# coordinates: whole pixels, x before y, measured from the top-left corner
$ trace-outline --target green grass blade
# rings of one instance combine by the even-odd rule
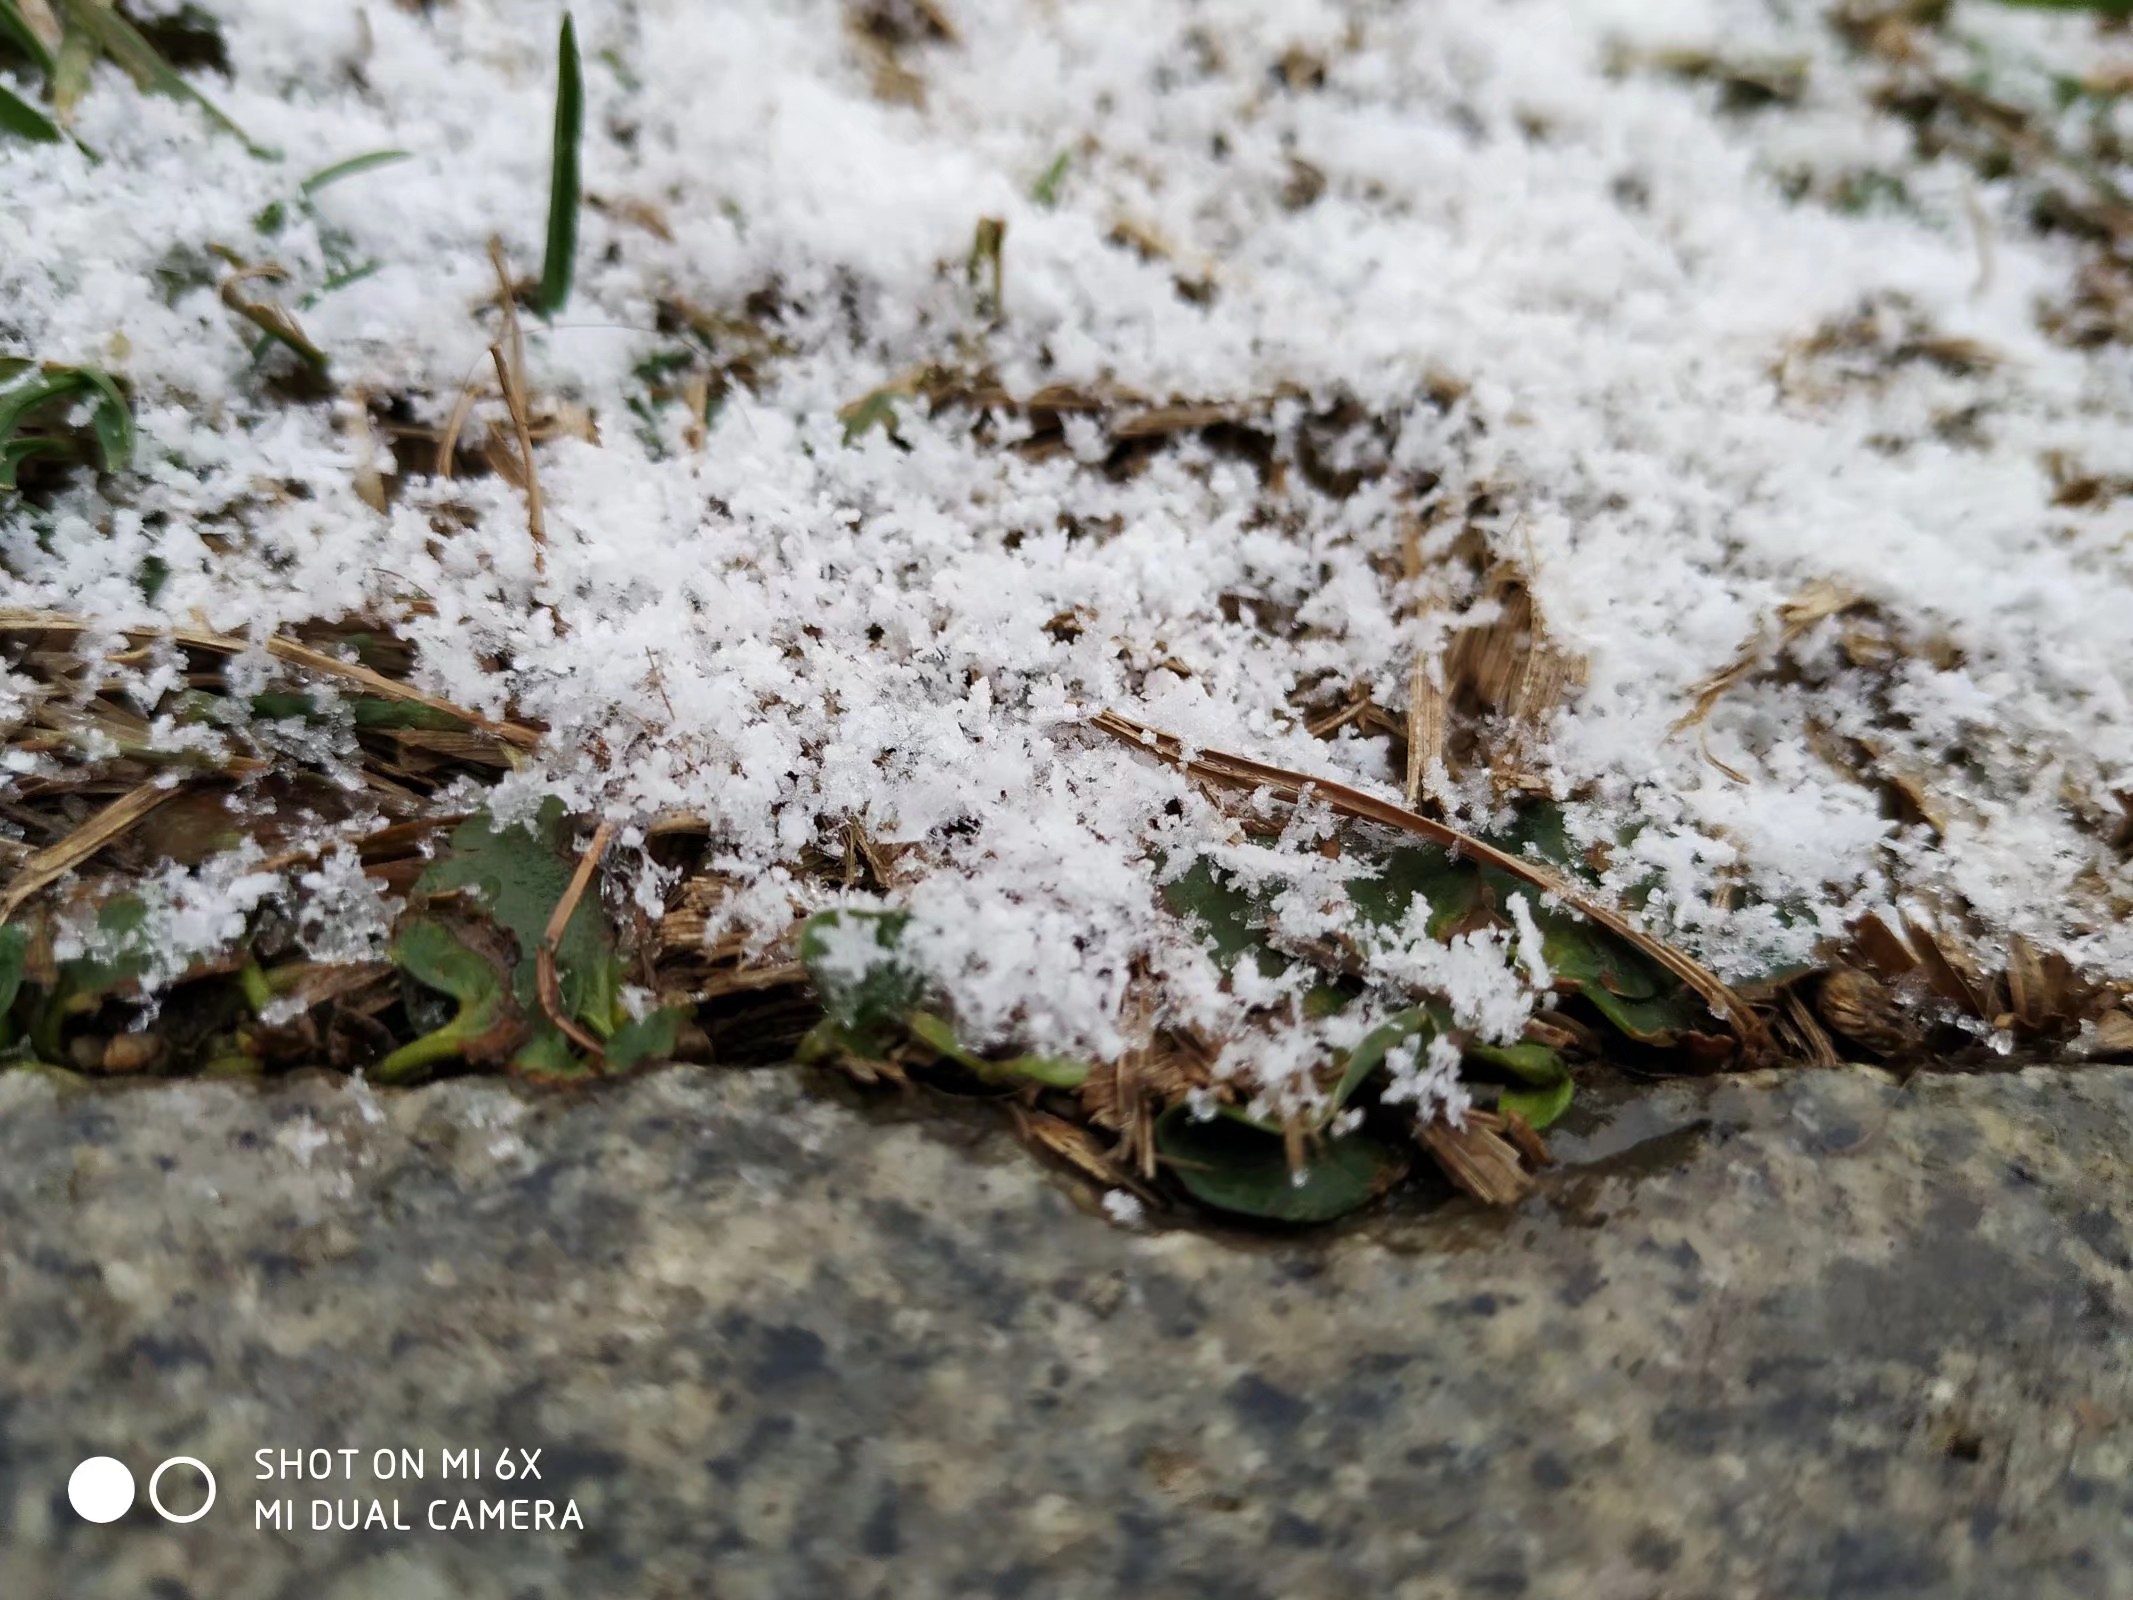
[[[58,453],[49,440],[23,439],[0,442],[0,491],[15,492],[18,487],[18,474],[23,464],[37,455]]]
[[[35,108],[17,96],[4,85],[0,83],[0,131],[35,142],[46,143],[61,142],[63,134],[57,125]]]
[[[573,20],[566,12],[560,29],[558,84],[553,139],[552,177],[544,264],[533,307],[544,316],[551,316],[567,302],[573,279],[580,200],[579,156],[583,123],[583,94],[581,68]]]
[[[1069,151],[1061,151],[1053,160],[1031,189],[1031,197],[1037,204],[1048,209],[1056,205],[1060,188],[1069,170],[1071,156]]]
[[[46,78],[50,76],[54,67],[53,53],[28,22],[15,0],[0,0],[0,36],[20,49]]]
[[[142,89],[189,101],[201,108],[218,127],[238,138],[255,156],[269,153],[249,139],[240,127],[166,63],[148,39],[114,9],[111,0],[60,0],[69,18],[93,37],[103,52],[130,74]]]
[[[47,404],[72,392],[77,386],[68,368],[52,372],[37,371],[25,365],[10,372],[4,384],[0,384],[0,491],[12,492],[17,489],[19,468],[34,456],[60,453],[60,446],[47,437],[16,437],[29,418]]]
[[[108,474],[122,470],[131,462],[136,438],[129,402],[109,374],[97,369],[78,369],[81,378],[98,393],[91,423],[98,447],[102,470]]]
[[[29,415],[49,402],[73,391],[77,386],[72,369],[61,368],[52,371],[20,374],[0,392],[0,446],[13,438]]]
[[[113,378],[97,368],[54,366],[35,372],[26,365],[8,364],[0,369],[0,489],[13,489],[19,464],[35,455],[63,455],[72,453],[63,442],[52,438],[16,437],[34,415],[53,403],[87,398],[92,404],[89,426],[103,472],[121,471],[131,460],[136,439],[129,403]]]
[[[358,264],[344,271],[333,274],[323,281],[317,290],[305,296],[301,304],[308,309],[327,297],[375,275],[383,269],[383,263],[373,260]]]
[[[303,194],[309,197],[324,188],[348,178],[397,162],[411,159],[411,152],[399,149],[383,149],[358,155],[326,167],[303,181],[300,187]]]

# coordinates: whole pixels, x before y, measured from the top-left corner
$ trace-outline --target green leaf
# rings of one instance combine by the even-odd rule
[[[249,697],[249,709],[253,717],[263,721],[310,720],[319,715],[316,704],[310,695],[291,691],[267,691]]]
[[[587,1082],[600,1076],[598,1070],[575,1051],[567,1037],[543,1020],[536,1023],[531,1036],[512,1058],[510,1065],[513,1074],[536,1084],[552,1086]]]
[[[1543,958],[1560,987],[1576,991],[1619,1031],[1638,1042],[1664,1046],[1674,1043],[1683,1034],[1709,1031],[1710,1014],[1700,997],[1612,933],[1569,912],[1545,909],[1536,914],[1543,938]]]
[[[1502,1070],[1530,1084],[1543,1084],[1555,1082],[1567,1070],[1555,1051],[1536,1043],[1522,1041],[1508,1045],[1470,1044],[1465,1053],[1468,1058]]]
[[[850,1055],[871,1059],[875,1052],[865,1042],[854,1039],[831,1019],[824,1018],[802,1036],[794,1048],[794,1060],[800,1064],[811,1066],[834,1062],[839,1056]]]
[[[551,189],[543,270],[533,308],[544,316],[551,316],[566,304],[572,284],[580,205],[580,152],[583,118],[583,91],[580,61],[572,17],[566,12],[562,21],[559,46],[559,67],[553,138]]]
[[[113,379],[101,370],[93,368],[76,368],[79,379],[95,392],[90,421],[99,451],[101,469],[108,474],[122,470],[131,462],[135,442],[135,432],[128,401]]]
[[[1489,886],[1480,867],[1433,844],[1400,846],[1388,852],[1376,876],[1350,880],[1345,889],[1360,919],[1374,927],[1389,930],[1403,922],[1412,903],[1419,899],[1429,907],[1426,929],[1431,939],[1446,940],[1459,933],[1495,923]]]
[[[1542,960],[1559,982],[1569,983],[1588,995],[1598,994],[1630,1001],[1650,1000],[1661,993],[1661,974],[1638,952],[1604,928],[1570,912],[1544,908],[1535,916],[1542,934]]]
[[[38,455],[62,455],[66,453],[50,440],[26,439],[0,443],[0,491],[17,489],[20,467]]]
[[[1289,1224],[1321,1223],[1343,1216],[1371,1202],[1397,1182],[1410,1165],[1406,1152],[1368,1133],[1358,1132],[1321,1142],[1309,1152],[1308,1166],[1292,1174],[1282,1138],[1227,1114],[1200,1121],[1183,1103],[1167,1111],[1156,1124],[1156,1149],[1188,1192],[1205,1204],[1234,1214]]]
[[[1061,151],[1048,166],[1032,188],[1031,197],[1036,204],[1049,209],[1057,203],[1060,187],[1070,167],[1070,151]]]
[[[966,1048],[951,1021],[924,1007],[925,977],[900,954],[899,942],[910,917],[907,912],[843,909],[818,912],[803,925],[798,950],[825,1009],[825,1019],[803,1040],[799,1058],[811,1062],[842,1054],[877,1060],[904,1034],[989,1082],[1018,1077],[1060,1089],[1079,1088],[1091,1070],[1087,1062],[1065,1057],[1024,1055],[993,1061]]]
[[[496,1059],[518,1031],[519,1017],[496,963],[465,945],[441,923],[424,916],[406,922],[390,946],[389,958],[410,976],[458,1002],[459,1010],[449,1023],[396,1049],[372,1070],[372,1078],[385,1084],[412,1081],[442,1062],[462,1058],[475,1061]]]
[[[20,464],[36,455],[68,457],[79,454],[67,435],[47,431],[28,436],[23,431],[44,414],[88,399],[90,406],[88,429],[103,471],[120,471],[130,462],[135,436],[129,405],[113,378],[96,368],[47,365],[40,368],[23,362],[0,374],[0,489],[15,489]]]
[[[516,939],[519,951],[511,988],[521,1008],[531,1014],[538,1006],[536,957],[550,917],[566,890],[575,865],[563,852],[564,811],[560,801],[550,796],[530,824],[499,828],[486,813],[477,813],[453,832],[447,853],[428,868],[415,885],[419,894],[436,895],[455,889],[472,889],[490,917]],[[587,1021],[603,1034],[613,1027],[619,979],[612,935],[599,911],[596,896],[587,896],[574,910],[557,944],[556,962],[564,1012]]]
[[[1520,857],[1535,857],[1559,869],[1580,876],[1589,875],[1589,867],[1569,836],[1563,807],[1546,801],[1532,803],[1521,809],[1510,827],[1495,835],[1489,841],[1508,854]]]
[[[2113,17],[2133,16],[2133,0],[2001,0],[2001,3],[2018,8],[2075,11],[2086,10]]]
[[[669,379],[690,369],[698,360],[698,351],[684,344],[679,347],[655,351],[638,362],[631,369],[632,375],[648,387],[658,390]]]
[[[318,289],[305,295],[299,303],[307,309],[315,306],[326,297],[372,277],[383,269],[383,262],[369,261],[331,275],[321,283]]]
[[[72,368],[56,366],[39,369],[25,362],[0,380],[0,442],[11,438],[34,411],[72,392],[76,386]]]
[[[215,940],[201,947],[172,942],[168,925],[151,926],[150,905],[137,894],[120,894],[98,906],[88,954],[59,962],[54,989],[38,1010],[31,1031],[39,1055],[52,1062],[62,1060],[60,1032],[64,1019],[92,1012],[109,997],[137,983],[156,969],[185,968],[222,948]]]
[[[1428,1008],[1414,1008],[1398,1014],[1365,1036],[1349,1055],[1341,1077],[1335,1087],[1324,1119],[1329,1121],[1361,1087],[1371,1074],[1383,1065],[1386,1055],[1395,1047],[1413,1038],[1430,1039],[1443,1025],[1443,1019]]]
[[[1567,1072],[1552,1084],[1530,1088],[1507,1088],[1498,1095],[1498,1109],[1516,1113],[1530,1126],[1537,1131],[1545,1129],[1561,1116],[1571,1103],[1575,1093],[1575,1084]]]
[[[1746,999],[1761,1001],[1773,998],[1782,987],[1818,969],[1818,964],[1781,955],[1767,945],[1762,951],[1743,951],[1745,970],[1730,979],[1731,987]],[[1783,929],[1810,942],[1819,942],[1817,920],[1812,910],[1799,898],[1761,902]]]
[[[417,703],[381,697],[359,696],[350,705],[356,728],[371,730],[419,730],[453,732],[465,732],[469,726],[463,719],[443,710]]]
[[[1339,1014],[1355,999],[1360,987],[1351,981],[1349,988],[1323,983],[1315,985],[1304,994],[1302,1005],[1303,1015],[1308,1020],[1319,1020]]]
[[[1243,956],[1253,952],[1261,974],[1272,978],[1287,970],[1290,960],[1268,946],[1265,929],[1271,918],[1270,910],[1250,893],[1220,881],[1210,859],[1201,857],[1183,874],[1162,886],[1163,901],[1172,913],[1203,928],[1214,960],[1221,971],[1228,975]]]
[[[64,136],[57,124],[11,91],[4,83],[0,83],[0,130],[30,141],[44,143],[62,142]]]
[[[606,1044],[606,1058],[609,1071],[627,1071],[643,1062],[670,1059],[675,1049],[681,1023],[689,1015],[685,1008],[674,1007],[655,1010],[643,1018],[631,1020],[618,1028]]]
[[[43,438],[31,438],[0,442],[0,490],[12,491],[18,488],[20,469],[36,457],[49,457],[66,458],[69,453],[59,441]]]
[[[418,730],[457,732],[465,731],[468,723],[451,713],[426,705],[377,696],[355,696],[346,701],[356,728],[373,731]],[[297,719],[317,720],[326,715],[312,695],[295,691],[267,691],[251,696],[247,704],[253,718],[269,721]]]
[[[25,974],[29,942],[28,929],[20,925],[0,926],[0,1018],[4,1016],[13,1006]]]
[[[121,894],[99,906],[96,916],[98,953],[62,962],[59,968],[60,990],[70,1010],[83,1010],[108,993],[140,978],[150,967],[154,953],[147,930],[148,906],[138,895]]]
[[[919,1009],[924,990],[923,976],[899,956],[898,943],[910,917],[903,911],[873,911],[847,908],[820,912],[809,918],[801,930],[798,952],[823,1003],[829,1024],[848,1038],[853,1054],[878,1055],[896,1031],[906,1027],[908,1016]]]
[[[1616,1028],[1631,1039],[1659,1047],[1677,1043],[1683,1035],[1715,1032],[1708,1008],[1694,992],[1669,980],[1670,988],[1648,999],[1629,999],[1611,994],[1601,987],[1586,988],[1581,993]]]
[[[1027,1079],[1051,1088],[1063,1090],[1079,1089],[1086,1081],[1091,1071],[1090,1063],[1075,1058],[1032,1055],[1020,1055],[992,1065],[995,1072]]]
[[[28,929],[18,925],[0,926],[0,1049],[14,1043],[14,1026],[10,1015],[24,979],[29,945]]]
[[[1499,1096],[1499,1107],[1517,1112],[1533,1129],[1543,1129],[1559,1117],[1573,1099],[1576,1084],[1557,1052],[1529,1041],[1504,1046],[1471,1044],[1466,1051],[1467,1059],[1496,1068],[1520,1080],[1522,1087],[1504,1089]]]
[[[853,443],[871,429],[879,427],[893,440],[897,437],[895,401],[906,396],[903,387],[890,385],[874,391],[841,409],[838,414],[844,428],[844,440],[847,445]]]
[[[238,975],[239,984],[248,1005],[257,1017],[274,1001],[276,994],[270,979],[256,958],[248,959]]]
[[[302,194],[308,197],[327,187],[351,177],[412,158],[410,152],[398,149],[382,149],[357,155],[327,166],[302,181],[300,188]]]
[[[55,60],[52,52],[28,22],[15,0],[0,0],[0,40],[4,40],[18,48],[45,77],[49,78],[55,69]]]
[[[913,1010],[904,1017],[904,1024],[913,1037],[937,1053],[975,1071],[983,1070],[988,1064],[964,1050],[952,1026],[938,1015],[922,1010]]]
[[[1025,1055],[995,1062],[971,1053],[962,1044],[952,1025],[934,1013],[915,1009],[904,1016],[904,1024],[910,1034],[931,1049],[991,1082],[1008,1077],[1020,1077],[1058,1089],[1078,1089],[1086,1080],[1091,1069],[1087,1062],[1061,1057]]]

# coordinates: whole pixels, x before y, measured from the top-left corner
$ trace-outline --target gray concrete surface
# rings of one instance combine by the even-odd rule
[[[195,1084],[78,1092],[21,1072],[0,1079],[0,1595],[28,1600],[535,1600],[539,1597],[1202,1597],[2115,1596],[2133,1593],[2133,1258],[2128,1242],[2133,1071],[2098,1069],[1896,1081],[1865,1071],[1648,1086],[1615,1108],[1575,1112],[1545,1191],[1511,1215],[1454,1204],[1290,1241],[1112,1227],[1085,1191],[1026,1157],[989,1115],[857,1107],[790,1073],[669,1072],[589,1097],[532,1099],[490,1082],[379,1096],[321,1077],[260,1089]],[[181,1453],[216,1471],[217,1504],[183,1527],[146,1507],[99,1527],[68,1508],[69,1469],[101,1452],[148,1472]],[[430,1531],[431,1507],[546,1501],[583,1527]],[[256,1450],[359,1449],[353,1478],[257,1481]],[[311,1501],[396,1503],[407,1530],[310,1531]],[[375,1449],[424,1451],[421,1481],[375,1479]],[[443,1479],[442,1451],[479,1448],[482,1480]],[[173,1511],[198,1503],[198,1476],[179,1467],[163,1485]],[[501,1450],[537,1451],[538,1481],[497,1471]],[[293,1502],[296,1530],[255,1525],[273,1501]]]

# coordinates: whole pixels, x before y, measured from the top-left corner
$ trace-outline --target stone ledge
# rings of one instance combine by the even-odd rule
[[[2114,1595],[2133,1592],[2132,1252],[2133,1070],[2093,1068],[1896,1081],[1866,1070],[1659,1084],[1566,1130],[1545,1192],[1509,1215],[1456,1206],[1293,1241],[1118,1231],[984,1122],[859,1112],[786,1073],[667,1072],[589,1097],[529,1098],[491,1081],[376,1096],[321,1076],[260,1090],[198,1083],[70,1093],[26,1073],[0,1077],[0,1270],[9,1375],[0,1404],[0,1593],[76,1600],[600,1596],[1289,1596]],[[312,1446],[541,1447],[541,1485],[254,1484],[253,1449]],[[142,1506],[108,1528],[75,1519],[63,1488],[74,1461],[102,1451],[146,1470],[175,1453],[214,1465],[222,1498],[199,1524],[169,1527]],[[418,1528],[428,1499],[463,1493],[574,1499],[583,1531],[434,1533]],[[255,1532],[253,1498],[397,1496],[417,1532]]]

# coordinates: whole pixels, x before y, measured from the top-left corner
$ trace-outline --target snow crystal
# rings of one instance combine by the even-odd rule
[[[1144,1203],[1131,1192],[1119,1188],[1104,1192],[1102,1203],[1106,1215],[1115,1225],[1129,1229],[1137,1229],[1145,1225],[1147,1213]]]
[[[314,868],[298,876],[299,938],[311,959],[322,962],[358,962],[380,959],[392,929],[392,904],[362,869],[356,850],[337,844],[325,851]]]

